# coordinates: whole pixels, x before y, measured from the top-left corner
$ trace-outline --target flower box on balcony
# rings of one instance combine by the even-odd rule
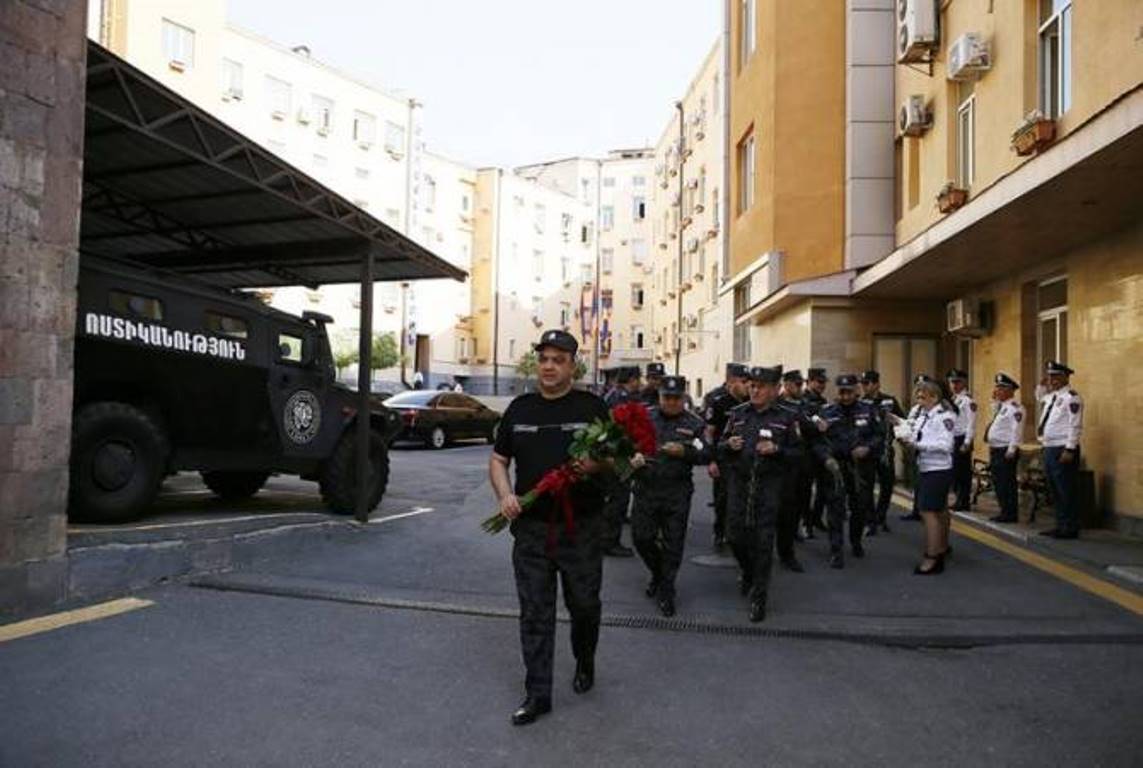
[[[938,194],[937,199],[939,211],[943,214],[951,213],[961,207],[967,202],[969,190],[957,187],[951,182],[944,185]]]
[[[1055,121],[1037,112],[1029,113],[1019,128],[1012,134],[1011,141],[1012,148],[1018,156],[1028,156],[1039,152],[1051,144],[1055,137],[1056,126]]]

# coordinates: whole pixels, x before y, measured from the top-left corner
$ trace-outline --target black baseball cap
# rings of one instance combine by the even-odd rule
[[[749,373],[747,366],[743,364],[734,362],[730,362],[725,365],[726,378],[747,378]]]
[[[807,377],[809,380],[828,381],[827,373],[825,368],[812,367],[807,369]]]
[[[561,330],[556,329],[545,331],[538,342],[533,345],[533,350],[538,351],[544,347],[551,347],[574,354],[578,351],[578,343],[573,335]]]
[[[664,364],[660,362],[653,362],[647,364],[646,374],[648,377],[655,376],[664,376],[666,372]]]
[[[835,380],[835,384],[838,389],[856,389],[858,382],[858,377],[854,374],[839,374]]]
[[[880,383],[880,373],[876,370],[871,369],[863,372],[860,379],[861,383]]]
[[[662,378],[659,390],[659,395],[676,396],[683,396],[686,392],[686,380],[684,376],[668,375]]]

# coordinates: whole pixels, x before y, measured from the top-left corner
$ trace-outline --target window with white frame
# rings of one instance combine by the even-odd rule
[[[533,222],[536,232],[540,234],[544,233],[546,225],[546,206],[537,202],[533,208]]]
[[[754,200],[755,174],[755,138],[751,131],[739,144],[737,150],[738,178],[738,211],[740,215],[751,208]]]
[[[361,148],[367,148],[373,145],[376,139],[376,117],[371,114],[360,111],[355,111],[353,118],[353,139]]]
[[[633,265],[643,265],[646,261],[648,257],[648,247],[646,239],[642,238],[633,238],[631,242],[631,253]]]
[[[292,93],[292,87],[290,83],[272,76],[265,76],[265,85],[266,99],[272,116],[276,119],[284,119],[291,109]]]
[[[335,105],[334,101],[326,97],[314,94],[311,99],[311,106],[313,113],[313,119],[315,124],[315,128],[319,135],[325,136],[331,132],[333,127]]]
[[[571,262],[570,257],[565,254],[560,257],[560,266],[561,282],[567,283],[570,279]]]
[[[569,303],[565,301],[566,302],[561,302],[560,309],[560,326],[562,327],[569,326],[571,321],[571,308]]]
[[[195,32],[189,27],[179,24],[168,19],[162,19],[162,49],[164,57],[172,68],[180,71],[194,67],[194,54]]]
[[[632,198],[633,204],[633,209],[632,213],[634,221],[638,222],[643,221],[646,217],[646,206],[645,197],[641,196],[635,196]]]
[[[426,174],[423,178],[422,183],[423,207],[426,212],[432,212],[436,204],[437,184],[434,178]]]
[[[1037,299],[1038,321],[1037,328],[1039,360],[1037,370],[1043,371],[1046,361],[1055,360],[1066,363],[1068,355],[1068,288],[1066,275],[1042,281],[1037,288]]]
[[[400,156],[404,154],[406,139],[406,130],[405,125],[391,121],[386,121],[385,128],[385,150],[392,155]]]
[[[633,349],[640,350],[644,349],[646,342],[644,328],[642,325],[632,325],[630,331],[631,344]]]
[[[581,267],[581,282],[585,284],[589,284],[593,282],[594,270],[593,266],[590,264],[583,264]]]
[[[468,194],[462,194],[461,199],[461,211],[465,213],[469,212],[470,206],[470,198]]]
[[[970,188],[974,180],[975,162],[975,97],[969,82],[967,89],[961,89],[961,93],[967,90],[968,94],[960,103],[957,113],[956,132],[957,180],[959,188],[966,189]]]
[[[1071,74],[1072,0],[1040,0],[1039,22],[1039,50],[1040,108],[1045,116],[1054,119],[1065,113],[1071,106]]]
[[[601,206],[601,220],[600,227],[602,231],[609,231],[613,229],[614,225],[614,207],[610,205]]]
[[[635,283],[631,285],[632,291],[632,296],[631,301],[633,309],[640,309],[643,307],[645,298],[643,285],[640,283]]]
[[[224,57],[221,64],[221,88],[224,100],[242,100],[244,92],[243,88],[244,72],[242,63]]]
[[[601,272],[608,273],[612,272],[614,263],[614,248],[602,248],[600,252],[601,264]]]
[[[532,296],[532,317],[536,319],[541,319],[543,312],[543,298],[539,296]]]
[[[538,281],[542,280],[544,269],[544,254],[542,250],[534,249],[532,255],[533,271],[534,279]]]
[[[756,49],[756,5],[755,0],[739,0],[739,18],[740,30],[739,41],[739,57],[738,62],[740,70],[746,64]]]

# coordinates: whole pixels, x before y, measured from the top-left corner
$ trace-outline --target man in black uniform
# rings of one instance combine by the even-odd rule
[[[603,496],[597,475],[604,467],[587,459],[577,464],[584,479],[569,492],[574,514],[574,531],[567,528],[555,498],[542,497],[522,515],[519,497],[534,487],[545,473],[565,463],[574,433],[594,420],[608,417],[607,405],[597,396],[571,388],[578,345],[574,337],[560,330],[548,330],[534,347],[538,355],[538,392],[517,396],[503,415],[488,468],[501,513],[510,520],[514,541],[512,558],[520,606],[520,636],[526,671],[526,698],[512,716],[513,725],[528,724],[550,711],[556,622],[557,574],[562,582],[565,603],[571,618],[572,650],[577,662],[572,689],[577,693],[587,692],[594,683],[594,656],[600,628],[602,563],[599,539]],[[515,486],[509,480],[509,464],[515,462]]]
[[[823,515],[828,497],[833,485],[833,477],[817,459],[815,454],[811,454],[811,472],[814,488],[811,511],[805,527],[810,534],[814,529],[826,531],[827,527]],[[824,394],[828,381],[826,368],[807,368],[806,386],[803,395],[806,415],[811,418],[816,415],[829,404]],[[823,430],[825,423],[815,422]]]
[[[703,439],[704,423],[699,417],[685,410],[686,379],[680,376],[664,376],[660,389],[660,405],[650,411],[656,433],[658,452],[654,457],[637,456],[633,464],[637,469],[634,481],[635,502],[632,517],[632,536],[635,547],[652,575],[645,594],[656,599],[663,616],[673,616],[675,612],[675,581],[682,559],[693,490],[693,466],[709,463],[710,451]]]
[[[647,364],[646,373],[646,386],[642,389],[641,398],[648,407],[656,407],[659,403],[659,389],[661,384],[662,378],[665,374],[665,367],[663,363],[659,362],[652,362]]]
[[[844,541],[842,527],[847,505],[849,514],[849,539],[854,557],[864,557],[862,538],[864,523],[872,508],[875,473],[884,438],[879,417],[873,408],[857,399],[857,375],[843,374],[835,378],[838,394],[836,402],[822,410],[819,419],[827,424],[823,439],[814,444],[814,449],[820,460],[834,478],[834,490],[830,502],[829,527],[831,550],[830,566],[836,568],[844,568]]]
[[[729,485],[728,530],[731,546],[742,572],[741,588],[750,598],[750,620],[757,623],[765,618],[768,588],[772,565],[776,524],[782,501],[782,486],[789,461],[798,456],[797,422],[790,412],[777,406],[776,399],[781,372],[779,368],[751,368],[750,401],[732,409],[718,448],[727,464]]]
[[[703,415],[707,425],[706,436],[708,444],[712,446],[717,445],[724,429],[730,409],[745,402],[748,397],[747,367],[739,363],[730,362],[726,366],[726,379],[724,384],[708,392],[704,400]],[[708,473],[713,481],[714,530],[713,535],[715,549],[720,549],[726,544],[725,527],[727,500],[727,484],[724,467],[721,460],[717,455],[708,467]]]
[[[886,439],[879,457],[876,472],[878,493],[872,517],[867,522],[867,535],[875,536],[879,530],[886,532],[890,530],[887,524],[887,513],[890,506],[895,484],[895,459],[894,440]],[[881,391],[879,371],[867,370],[861,376],[862,401],[873,408],[881,420],[883,433],[887,435],[893,433],[889,414],[902,419],[905,415],[896,397]]]
[[[630,508],[632,487],[630,480],[622,481],[613,475],[608,480],[603,522],[602,547],[604,555],[615,557],[634,557],[634,551],[621,543],[622,529]],[[605,401],[609,409],[626,402],[641,401],[639,367],[619,368],[616,377],[617,386],[609,393]]]
[[[784,498],[777,528],[777,546],[780,562],[788,570],[799,573],[805,570],[794,553],[794,541],[799,540],[798,527],[809,516],[811,485],[810,453],[807,449],[808,442],[817,436],[816,426],[807,416],[805,403],[802,397],[803,378],[799,370],[783,372],[781,394],[777,401],[778,406],[790,412],[798,425],[798,435],[801,448],[798,456],[790,459],[786,481],[784,485]],[[811,528],[808,535],[813,536]]]

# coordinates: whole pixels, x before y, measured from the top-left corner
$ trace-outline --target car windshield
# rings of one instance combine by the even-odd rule
[[[431,400],[439,394],[434,391],[406,391],[394,395],[385,400],[385,404],[391,406],[397,406],[416,405],[423,406],[428,405]]]

